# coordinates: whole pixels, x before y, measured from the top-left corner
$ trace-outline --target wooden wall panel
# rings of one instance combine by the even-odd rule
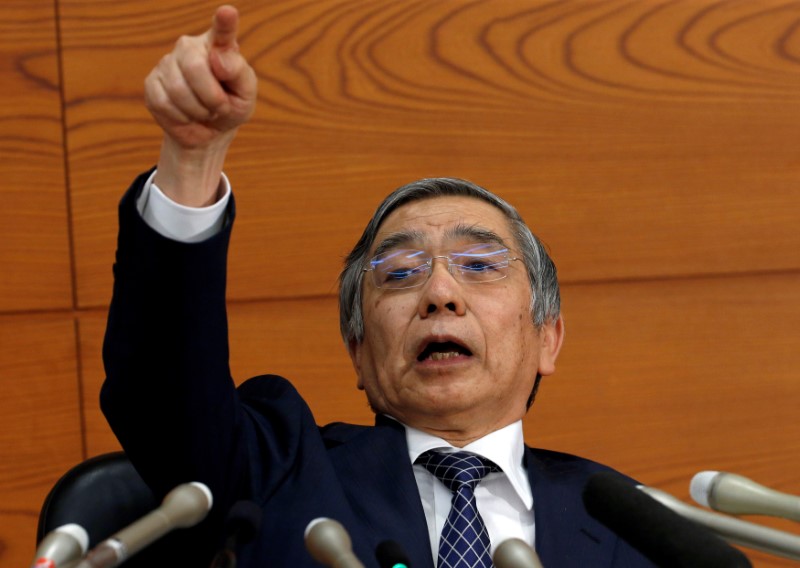
[[[421,176],[450,175],[471,178],[510,198],[552,246],[566,281],[577,281],[788,270],[800,267],[800,193],[796,189],[797,158],[793,143],[800,121],[796,4],[777,1],[746,3],[623,1],[548,3],[527,0],[476,2],[389,2],[329,0],[315,3],[242,1],[242,48],[260,74],[260,106],[252,123],[244,128],[228,163],[241,205],[232,264],[232,299],[329,295],[341,260],[379,199],[391,188]],[[156,160],[158,136],[140,103],[142,78],[180,32],[199,32],[207,26],[212,3],[117,2],[98,11],[95,2],[63,1],[64,70],[73,190],[79,302],[84,306],[103,306],[109,298],[115,202],[133,176]],[[261,267],[273,249],[296,251],[289,259],[269,263],[286,277],[272,280]]]
[[[604,284],[566,285],[563,290],[567,338],[555,375],[544,380],[538,399],[526,421],[529,444],[582,454],[612,464],[651,484],[666,484],[696,468],[731,468],[758,476],[768,464],[794,461],[793,472],[800,466],[800,425],[795,418],[800,399],[797,378],[800,274]],[[237,382],[258,374],[273,373],[289,377],[309,402],[320,424],[338,420],[360,423],[373,422],[362,393],[355,389],[355,375],[338,334],[335,299],[305,300],[232,304],[229,311],[232,374]],[[107,450],[91,423],[105,424],[99,413],[92,419],[103,374],[100,352],[105,325],[104,313],[83,314],[80,321],[81,349],[89,454]]]
[[[567,339],[556,376],[546,380],[525,428],[529,443],[594,457],[687,500],[687,480],[700,468],[731,469],[782,490],[798,494],[797,363],[800,255],[796,136],[800,126],[800,1],[722,2],[484,0],[429,1],[323,0],[317,2],[241,0],[241,46],[260,76],[260,104],[252,123],[242,130],[226,167],[235,185],[239,210],[231,258],[230,309],[232,368],[237,380],[266,371],[290,376],[322,421],[372,421],[338,336],[334,295],[340,262],[386,191],[415,178],[450,174],[475,180],[511,200],[552,249],[564,286]],[[132,178],[157,160],[159,135],[142,104],[142,79],[179,34],[204,31],[216,2],[58,0],[59,37],[52,2],[11,0],[0,41],[1,156],[7,166],[0,191],[6,215],[0,229],[0,312],[32,310],[46,313],[0,317],[0,379],[7,391],[0,448],[0,566],[29,562],[36,515],[45,492],[61,473],[84,457],[118,448],[96,404],[103,373],[100,354],[115,242],[117,200]],[[758,567],[791,564],[748,551]],[[291,258],[277,263],[272,250],[292,250]],[[57,45],[60,38],[64,84],[59,84]],[[72,298],[70,256],[75,257],[75,307]],[[76,359],[74,319],[78,321],[80,361]],[[65,130],[67,181],[61,134]]]
[[[0,316],[0,387],[4,395],[0,398],[0,416],[2,420],[0,431],[0,566],[28,566],[33,558],[38,513],[47,493],[58,478],[70,467],[83,458],[76,346],[73,318],[68,315],[40,315],[36,316]]]
[[[800,274],[604,284],[571,285],[565,288],[564,301],[567,337],[556,375],[545,379],[526,431],[530,442],[610,461],[643,481],[672,489],[702,469],[730,469],[757,477],[774,466],[775,481],[791,492],[800,493],[800,479],[778,473],[800,469],[800,422],[796,421],[800,397],[797,377],[800,310]]]
[[[3,205],[0,215],[0,264],[3,268],[0,280],[0,312],[72,307],[72,297],[61,116],[54,8],[52,0],[12,0],[3,4],[4,17],[0,26],[0,160],[4,166],[0,182],[0,201]]]
[[[565,287],[566,342],[555,375],[545,379],[525,425],[527,443],[586,456],[613,466],[646,483],[693,504],[688,489],[693,474],[705,470],[732,471],[789,494],[800,494],[800,439],[798,369],[800,273],[782,275],[576,285]],[[755,566],[792,566],[791,562],[746,549]],[[796,523],[760,518],[754,521],[797,534]]]

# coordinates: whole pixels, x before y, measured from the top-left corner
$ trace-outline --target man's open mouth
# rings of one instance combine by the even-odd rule
[[[452,341],[447,341],[443,342],[431,342],[427,344],[416,359],[420,362],[427,360],[440,361],[455,358],[461,356],[471,356],[472,354],[470,350],[464,346]]]

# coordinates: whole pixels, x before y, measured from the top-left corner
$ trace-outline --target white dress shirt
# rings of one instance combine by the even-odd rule
[[[198,208],[185,206],[177,203],[165,195],[153,182],[155,174],[155,169],[146,182],[142,192],[137,201],[137,209],[147,224],[161,235],[174,240],[188,243],[201,241],[219,232],[224,224],[226,207],[230,199],[231,188],[227,178],[223,173],[221,182],[223,190],[223,195],[218,201],[210,206]]]
[[[524,445],[522,423],[518,421],[461,448],[454,447],[444,440],[411,427],[405,426],[410,459],[413,464],[424,451],[441,448],[451,451],[463,450],[479,455],[490,460],[500,467],[502,472],[490,473],[478,484],[474,492],[479,512],[487,528],[493,551],[498,544],[509,538],[516,537],[534,546],[533,496],[527,474],[523,465]],[[439,539],[451,506],[452,492],[422,465],[415,464],[413,468],[427,522],[434,561],[438,556]]]
[[[440,448],[469,451],[489,459],[501,468],[502,472],[488,474],[476,487],[475,493],[478,509],[487,527],[493,549],[505,539],[516,537],[534,546],[533,497],[526,470],[523,465],[524,445],[522,422],[518,421],[500,430],[494,432],[462,448],[455,448],[444,440],[405,425],[409,456],[413,464],[424,451]],[[198,242],[218,232],[225,221],[225,210],[231,195],[229,180],[223,175],[223,195],[216,203],[208,207],[196,208],[183,206],[169,199],[153,182],[154,172],[145,184],[143,191],[137,201],[137,208],[147,224],[164,237],[183,242]],[[422,466],[414,464],[413,469],[428,527],[433,559],[437,560],[440,536],[451,507],[452,493],[444,484]]]

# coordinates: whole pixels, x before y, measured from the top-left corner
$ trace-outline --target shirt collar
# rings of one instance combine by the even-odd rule
[[[506,475],[513,488],[528,509],[532,508],[533,504],[532,493],[526,470],[523,465],[524,441],[522,422],[518,421],[493,432],[461,448],[456,448],[443,439],[404,424],[410,460],[412,465],[420,455],[426,451],[441,448],[468,451],[477,454],[490,460],[499,466]]]

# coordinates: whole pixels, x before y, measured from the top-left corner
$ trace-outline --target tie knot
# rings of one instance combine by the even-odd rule
[[[424,452],[416,461],[423,466],[440,480],[452,491],[456,491],[466,485],[473,489],[488,473],[500,471],[497,465],[487,459],[477,455],[462,451],[447,453],[435,450]]]

